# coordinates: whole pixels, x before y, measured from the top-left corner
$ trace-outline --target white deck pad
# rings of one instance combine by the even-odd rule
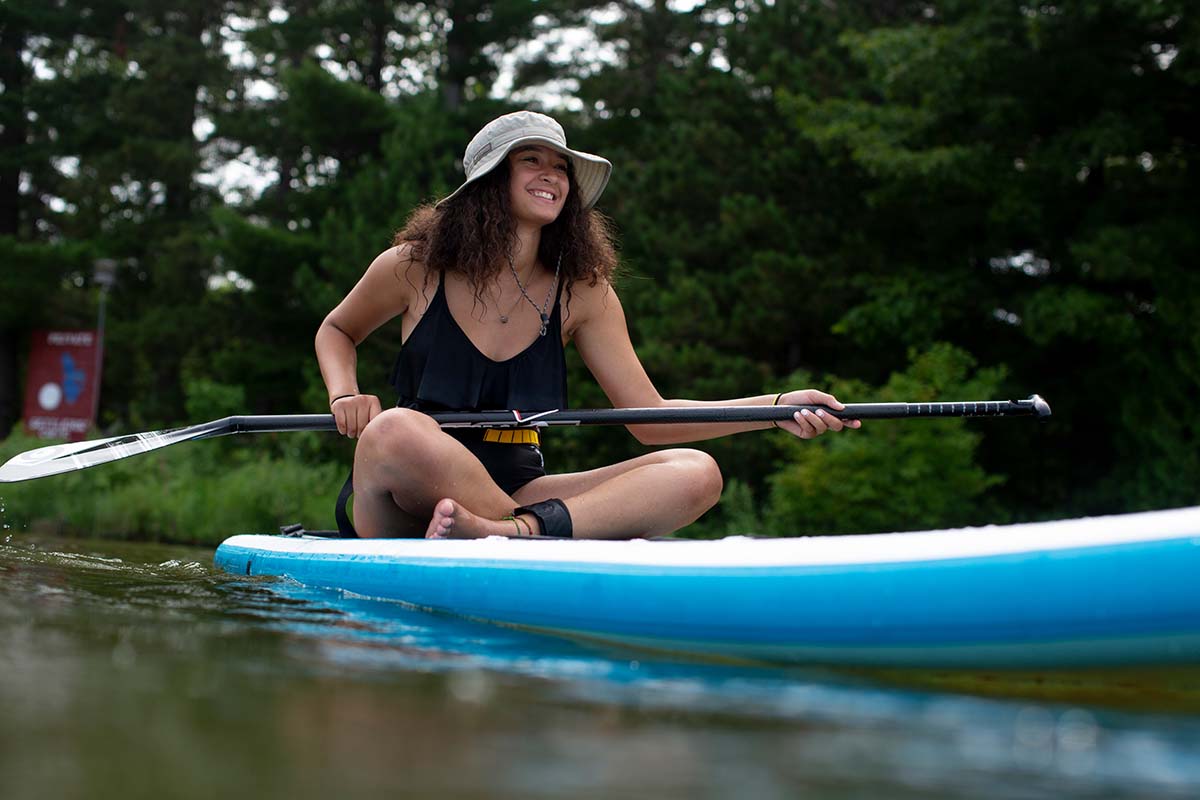
[[[525,540],[496,537],[480,540],[344,539],[250,535],[230,537],[227,544],[280,553],[338,554],[368,558],[409,559],[445,558],[499,562],[505,561],[679,567],[775,567],[917,562],[1007,555],[1191,538],[1200,546],[1200,506],[1180,509],[1045,522],[901,533],[783,538],[730,537],[719,540],[624,541],[568,540]]]

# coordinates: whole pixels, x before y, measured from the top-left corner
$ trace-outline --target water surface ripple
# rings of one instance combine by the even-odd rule
[[[213,570],[208,549],[10,536],[0,546],[0,796],[7,799],[57,797],[413,797],[900,798],[1179,798],[1200,796],[1200,679],[1196,672],[1014,676],[840,671],[712,664],[472,623],[280,581],[230,576]]]

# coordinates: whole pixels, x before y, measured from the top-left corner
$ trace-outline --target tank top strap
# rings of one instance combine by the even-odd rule
[[[434,296],[431,300],[427,309],[426,314],[434,310],[436,304],[438,307],[438,311],[448,313],[448,301],[445,292],[445,272],[437,274],[437,285]]]
[[[561,314],[560,308],[562,302],[563,292],[566,281],[560,275],[559,278],[556,290],[556,294],[554,306],[554,314]]]
[[[556,289],[556,294],[547,329],[547,337],[552,333],[557,337],[557,341],[561,343],[562,337],[562,328],[563,316],[562,309],[565,280],[560,280]]]

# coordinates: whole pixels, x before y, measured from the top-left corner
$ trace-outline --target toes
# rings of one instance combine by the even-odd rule
[[[435,505],[434,513],[426,534],[426,538],[434,539],[447,538],[454,526],[455,505],[450,499],[443,499]]]

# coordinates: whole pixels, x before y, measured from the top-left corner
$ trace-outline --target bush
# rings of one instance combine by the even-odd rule
[[[770,535],[839,534],[909,530],[1000,521],[1001,511],[982,501],[988,489],[1004,481],[1001,476],[987,474],[974,460],[981,437],[973,428],[981,423],[962,419],[867,421],[862,429],[806,441],[794,439],[784,444],[790,463],[771,477],[770,503],[764,526]],[[919,355],[911,354],[908,371],[894,375],[877,391],[861,384],[834,380],[828,383],[838,397],[874,398],[879,402],[959,400],[993,398],[1003,375],[1001,370],[974,371],[974,360],[965,352],[943,343]]]

